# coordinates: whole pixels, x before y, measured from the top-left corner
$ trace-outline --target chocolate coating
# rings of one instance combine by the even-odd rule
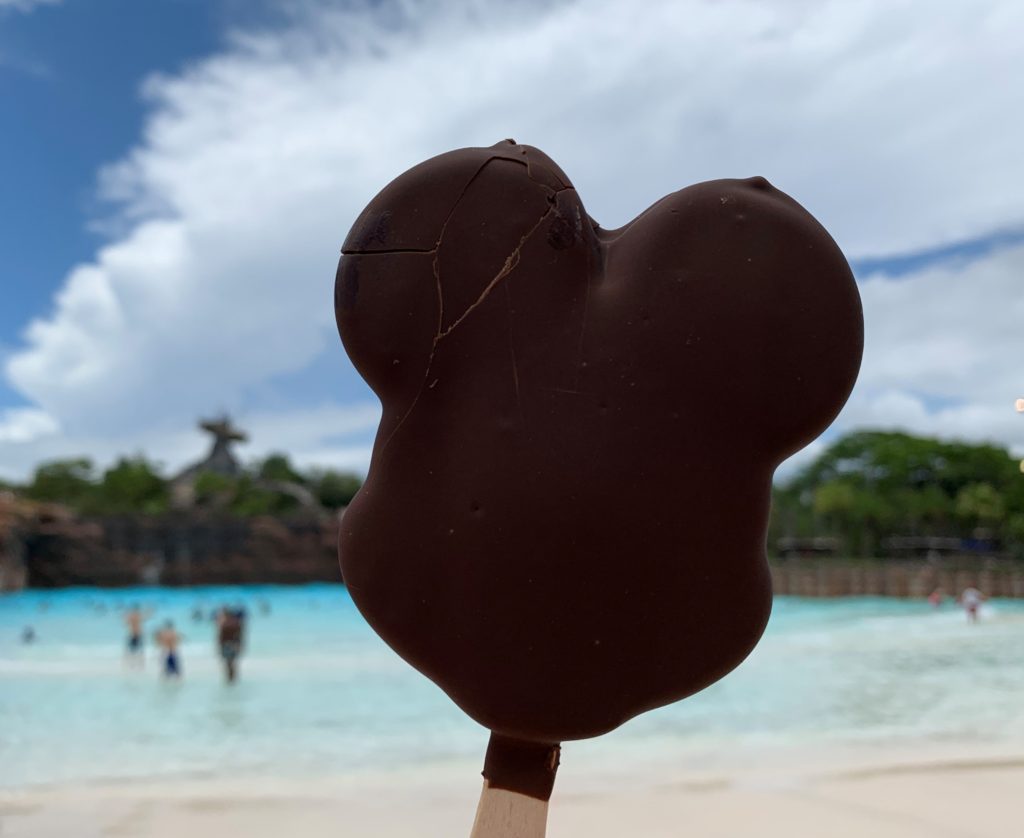
[[[862,354],[863,328],[859,294],[845,258],[828,234],[799,204],[760,178],[705,182],[668,195],[622,229],[602,230],[588,215],[566,175],[539,149],[507,142],[442,154],[402,174],[371,201],[347,236],[337,274],[335,298],[339,330],[351,360],[382,401],[383,413],[367,480],[343,518],[339,549],[344,578],[359,609],[395,651],[442,687],[471,717],[501,736],[543,744],[598,735],[647,710],[682,699],[727,674],[753,649],[769,617],[772,589],[764,550],[772,474],[778,463],[817,436],[834,419],[854,384]]]
[[[515,791],[544,801],[550,798],[560,760],[560,746],[556,744],[545,744],[506,737],[492,733],[485,756],[483,774],[490,787]]]

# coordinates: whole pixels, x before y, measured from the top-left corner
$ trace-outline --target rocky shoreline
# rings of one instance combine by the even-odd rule
[[[59,505],[28,502],[8,496],[0,499],[0,591],[85,585],[114,587],[138,585],[180,585],[270,583],[341,582],[337,556],[338,514],[305,510],[290,516],[240,518],[220,512],[194,510],[156,515],[129,515],[101,518],[81,518]]]

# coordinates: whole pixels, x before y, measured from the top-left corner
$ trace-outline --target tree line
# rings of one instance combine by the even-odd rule
[[[157,465],[142,455],[122,458],[101,472],[88,457],[50,461],[37,467],[29,481],[23,484],[6,484],[6,488],[27,499],[64,505],[83,515],[158,514],[168,511],[172,504],[171,481]],[[209,472],[199,474],[193,484],[196,506],[220,509],[239,516],[286,514],[300,507],[303,497],[311,497],[322,507],[333,510],[346,506],[363,483],[357,475],[330,469],[299,470],[292,465],[285,454],[275,453],[247,467],[235,478]]]
[[[874,556],[883,552],[885,539],[892,536],[930,536],[954,538],[973,543],[984,542],[998,550],[1024,557],[1024,479],[1019,462],[1003,447],[987,443],[952,442],[894,432],[862,431],[843,435],[789,480],[775,487],[769,541],[772,546],[782,536],[802,537],[831,536],[838,539],[844,556]]]
[[[841,437],[788,480],[774,486],[768,543],[770,550],[781,537],[834,537],[845,556],[874,556],[884,552],[885,539],[892,536],[935,536],[987,542],[1000,550],[1024,557],[1024,475],[1017,460],[1003,447],[986,443],[951,442],[895,432],[859,431]],[[141,456],[122,458],[100,473],[88,458],[58,460],[40,465],[26,484],[7,487],[26,498],[64,504],[85,515],[132,513],[157,514],[171,508],[170,483],[158,466]],[[284,454],[277,453],[253,464],[235,479],[211,473],[199,474],[194,484],[196,505],[219,508],[241,516],[285,514],[302,504],[290,487],[300,487],[328,510],[346,506],[362,484],[357,475],[326,469],[298,470]]]

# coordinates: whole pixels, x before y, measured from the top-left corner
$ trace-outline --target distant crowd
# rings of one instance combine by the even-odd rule
[[[234,683],[238,676],[238,662],[244,650],[247,621],[246,608],[239,606],[221,606],[210,615],[216,629],[216,645],[227,683]],[[161,656],[161,670],[165,678],[179,679],[184,675],[180,649],[183,637],[169,618],[155,631],[153,638]],[[124,621],[128,631],[126,650],[126,660],[130,666],[140,667],[144,660],[144,624],[154,613],[152,609],[145,610],[134,604],[125,612]],[[208,617],[203,609],[197,606],[192,611],[193,622],[204,622]],[[269,611],[269,603],[262,603],[261,607],[265,613]]]
[[[975,587],[966,587],[956,599],[956,603],[964,609],[968,622],[973,623],[978,622],[981,605],[988,597]],[[928,597],[929,602],[935,609],[942,606],[947,597],[945,591],[941,588],[936,588]]]
[[[239,660],[245,650],[248,620],[246,607],[239,605],[225,605],[209,611],[197,605],[192,610],[191,616],[194,623],[212,622],[215,628],[216,649],[222,665],[226,681],[231,684],[237,681]],[[124,610],[123,621],[127,631],[125,650],[125,663],[129,668],[138,669],[144,666],[146,645],[145,624],[155,615],[155,609],[133,604]],[[180,679],[183,675],[181,648],[184,637],[177,629],[173,620],[167,619],[151,635],[154,646],[159,651],[161,674],[166,679]],[[20,641],[26,645],[35,644],[39,638],[35,627],[27,624],[21,632]],[[269,601],[259,600],[258,607],[262,615],[269,615],[271,609]],[[102,604],[94,606],[98,613],[106,613],[108,606]],[[46,602],[39,604],[40,611],[49,610]]]

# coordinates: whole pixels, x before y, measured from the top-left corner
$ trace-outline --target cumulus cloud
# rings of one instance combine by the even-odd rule
[[[988,439],[1009,445],[1024,454],[1024,420],[1015,410],[1015,400],[1024,393],[1024,244],[998,251],[980,260],[936,266],[899,279],[877,274],[860,283],[865,310],[866,349],[864,363],[857,389],[836,424],[843,429],[860,426],[891,427],[947,438]]]
[[[9,408],[0,413],[0,443],[27,443],[56,433],[60,430],[58,424],[47,412],[34,408]]]
[[[33,322],[4,366],[8,383],[62,427],[61,440],[140,444],[160,428],[165,441],[211,408],[258,412],[264,383],[288,378],[326,357],[345,365],[332,323],[331,288],[338,247],[359,210],[386,182],[413,163],[456,146],[490,144],[508,136],[543,147],[565,167],[594,217],[609,227],[624,223],[664,193],[700,179],[764,174],[818,215],[851,257],[878,257],[1024,225],[1019,189],[1024,167],[1015,139],[1024,125],[1021,88],[1002,81],[1024,76],[1024,51],[1018,49],[1024,6],[1007,0],[939,4],[893,0],[858,3],[649,0],[642,8],[609,0],[531,6],[495,3],[297,4],[285,29],[234,32],[225,50],[176,74],[145,81],[150,114],[137,147],[102,173],[100,188],[114,209],[104,221],[114,234],[91,262],[73,267],[49,314]],[[986,320],[946,333],[921,323],[919,364],[894,356],[869,383],[870,393],[925,394],[908,376],[919,372],[938,380],[947,361],[963,382],[982,364],[968,336]],[[873,311],[900,305],[903,318],[916,318],[921,301],[892,289],[889,280],[869,279],[864,289]],[[374,404],[371,395],[350,374],[338,391],[317,394],[339,406]],[[325,434],[306,449],[326,458],[349,456]],[[895,340],[906,353],[907,339],[891,328],[868,340]],[[870,417],[869,403],[860,399],[843,415]],[[921,290],[946,275],[927,274],[912,286]]]
[[[865,353],[860,376],[852,396],[830,430],[829,437],[855,429],[897,430],[951,440],[989,441],[1006,446],[1018,456],[1024,456],[1024,418],[1015,409],[1016,399],[1024,394],[1024,243],[990,253],[981,258],[941,264],[896,277],[878,271],[860,281],[865,317]],[[782,464],[775,479],[785,482],[823,451],[828,441],[821,438]]]

